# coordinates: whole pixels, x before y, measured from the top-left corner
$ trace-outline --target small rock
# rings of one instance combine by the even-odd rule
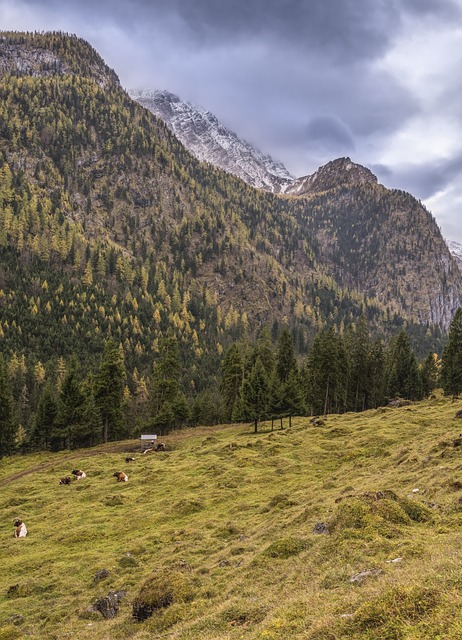
[[[363,571],[350,577],[349,582],[352,583],[362,582],[364,580],[369,577],[382,575],[383,571],[382,569],[371,569],[369,570]]]
[[[13,614],[13,615],[9,617],[6,621],[7,623],[12,624],[16,626],[20,626],[24,621],[24,616],[20,614]]]
[[[96,583],[110,576],[110,571],[104,568],[102,569],[97,571],[93,577],[93,581]]]
[[[412,491],[412,493],[415,493],[413,494],[419,493],[419,489],[418,488],[414,488]]]
[[[392,560],[388,560],[384,562],[388,563],[394,563],[401,562],[403,558],[402,557],[398,557]]]
[[[102,616],[106,619],[110,619],[114,618],[117,614],[119,610],[119,603],[122,598],[126,595],[126,591],[110,591],[108,595],[104,597],[97,599],[92,606],[92,609],[101,613]]]
[[[313,530],[313,534],[319,535],[322,534],[327,534],[328,536],[329,532],[330,534],[327,523],[319,522],[317,522]]]

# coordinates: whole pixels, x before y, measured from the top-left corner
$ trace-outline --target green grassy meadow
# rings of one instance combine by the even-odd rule
[[[87,450],[17,456],[0,461],[0,640],[27,638],[151,639],[155,638],[221,640],[229,639],[390,640],[457,640],[462,636],[462,447],[457,443],[462,421],[453,417],[462,404],[439,397],[402,408],[387,407],[363,413],[328,417],[324,426],[312,426],[307,418],[293,419],[291,428],[265,423],[257,435],[249,425],[188,429],[165,437],[166,453],[137,454],[138,441],[115,443]],[[132,603],[148,590],[146,580],[171,596],[142,623],[132,617]],[[112,590],[126,590],[118,615],[109,621],[90,609],[92,603]],[[87,478],[62,487],[57,483],[75,467],[85,470]],[[12,520],[21,516],[30,531],[26,539],[14,539]],[[117,469],[129,473],[129,483],[118,483],[112,475]],[[325,523],[330,533],[315,535],[313,531],[316,523]],[[105,567],[111,574],[97,583],[94,574]],[[125,464],[125,455],[136,456],[135,462]],[[353,582],[351,578],[361,572],[370,572]]]

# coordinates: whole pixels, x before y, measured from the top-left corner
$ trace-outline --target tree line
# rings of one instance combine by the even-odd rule
[[[242,339],[231,344],[221,357],[221,372],[207,389],[197,390],[191,387],[176,335],[172,332],[162,338],[156,358],[149,374],[141,374],[135,369],[130,376],[127,371],[123,346],[110,337],[99,363],[91,371],[74,357],[67,361],[59,357],[53,369],[46,371],[39,361],[30,372],[23,358],[0,356],[0,456],[19,451],[72,449],[137,436],[144,431],[163,433],[186,426],[232,422],[252,422],[256,432],[261,421],[279,421],[281,428],[285,418],[291,426],[292,416],[316,416],[377,408],[396,398],[419,400],[429,396],[439,384],[447,395],[457,396],[462,390],[462,310],[458,309],[451,326],[448,342],[440,361],[433,351],[419,362],[406,331],[402,330],[387,342],[371,335],[366,319],[350,325],[341,334],[336,327],[325,328],[318,332],[306,357],[297,356],[293,334],[285,327],[277,335],[265,326],[254,341]]]

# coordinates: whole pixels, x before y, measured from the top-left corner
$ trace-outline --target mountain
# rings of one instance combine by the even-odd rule
[[[294,178],[281,163],[274,161],[269,155],[265,155],[228,129],[209,111],[194,106],[189,102],[182,101],[178,96],[163,90],[142,89],[128,91],[131,97],[163,120],[175,135],[199,160],[208,162],[226,171],[239,177],[252,186],[276,193],[282,192],[293,182]]]
[[[331,161],[311,175],[294,179],[282,168],[282,172],[274,170],[274,163],[230,132],[208,111],[198,109],[165,91],[142,90],[130,93],[134,99],[164,120],[185,146],[200,159],[234,173],[253,186],[272,190],[275,194],[303,197],[305,210],[297,216],[304,228],[317,229],[316,236],[321,251],[320,262],[325,266],[342,288],[354,289],[392,305],[396,302],[395,312],[409,314],[420,322],[431,322],[447,328],[455,311],[461,303],[462,283],[456,261],[450,253],[431,214],[413,197],[379,185],[376,176],[367,168],[352,162],[350,158],[341,158]],[[328,193],[329,206],[340,229],[335,230],[330,221],[326,226],[324,206],[313,205],[313,196]],[[358,198],[365,203],[365,210],[369,210],[369,219],[355,209]],[[271,179],[262,177],[262,168],[269,169]],[[410,219],[418,224],[414,229],[409,226]],[[373,204],[367,200],[373,191]],[[397,236],[405,232],[407,240]],[[279,177],[274,183],[274,174]]]
[[[112,336],[123,346],[129,371],[144,371],[151,366],[163,337],[173,331],[180,345],[187,389],[202,390],[218,373],[221,354],[231,342],[254,334],[263,325],[269,325],[277,335],[280,326],[290,325],[299,352],[306,352],[315,331],[329,323],[344,326],[366,314],[374,331],[393,332],[403,321],[395,303],[388,307],[356,290],[343,290],[336,281],[329,266],[318,261],[320,247],[309,224],[296,216],[297,199],[281,198],[249,186],[245,182],[193,157],[161,121],[133,100],[122,89],[114,73],[84,40],[61,34],[2,34],[0,44],[5,61],[0,79],[0,279],[0,335],[7,358],[25,356],[33,368],[37,360],[57,366],[57,359],[77,353],[89,365],[101,351],[105,337]],[[412,309],[406,320],[413,322]]]
[[[293,183],[287,187],[285,193],[289,195],[295,195],[300,196],[323,192],[341,186],[355,186],[371,184],[377,184],[377,177],[367,168],[354,163],[348,158],[340,158],[330,162],[319,168],[314,174],[299,178],[293,181]]]
[[[350,158],[339,158],[321,167],[312,175],[298,180],[293,192],[299,194],[296,208],[299,224],[310,227],[320,247],[319,260],[325,265],[329,265],[336,281],[342,288],[354,288],[387,304],[397,302],[400,314],[412,313],[422,323],[431,322],[447,328],[457,308],[461,305],[462,287],[461,273],[442,236],[434,217],[420,202],[410,194],[399,190],[389,189],[380,184],[370,170],[352,162]]]
[[[282,326],[289,325],[299,354],[306,353],[316,331],[333,324],[341,330],[365,315],[375,335],[390,335],[404,325],[417,337],[420,353],[434,348],[459,299],[460,273],[453,273],[453,259],[442,252],[434,220],[412,197],[360,178],[367,170],[327,166],[311,182],[313,191],[301,196],[279,196],[249,187],[244,181],[192,156],[161,120],[128,96],[115,75],[86,41],[61,34],[1,34],[0,42],[3,64],[0,80],[0,302],[0,336],[7,358],[25,358],[32,370],[38,360],[58,368],[58,360],[76,354],[89,365],[100,352],[105,338],[112,335],[123,348],[131,376],[150,369],[164,337],[173,332],[180,346],[186,389],[200,391],[216,383],[222,353],[235,341],[253,336],[266,324],[276,336]]]

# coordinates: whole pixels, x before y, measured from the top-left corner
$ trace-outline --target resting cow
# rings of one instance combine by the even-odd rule
[[[118,471],[113,474],[113,477],[116,477],[118,482],[128,482],[128,474],[127,476],[124,472]]]
[[[26,526],[22,521],[22,520],[18,518],[14,520],[13,524],[15,528],[15,530],[13,536],[16,538],[25,537],[27,534],[27,530]]]
[[[86,477],[86,473],[81,470],[73,470],[71,473],[75,476],[77,480],[80,479],[82,479]]]
[[[68,476],[61,478],[59,484],[62,485],[70,485],[71,483],[71,478]]]
[[[159,452],[160,451],[164,451],[166,450],[166,446],[165,443],[161,443],[163,442],[159,443],[158,443],[155,448],[155,451]]]
[[[125,460],[126,463],[128,463],[132,461],[135,461],[135,458],[133,457],[126,457]]]

